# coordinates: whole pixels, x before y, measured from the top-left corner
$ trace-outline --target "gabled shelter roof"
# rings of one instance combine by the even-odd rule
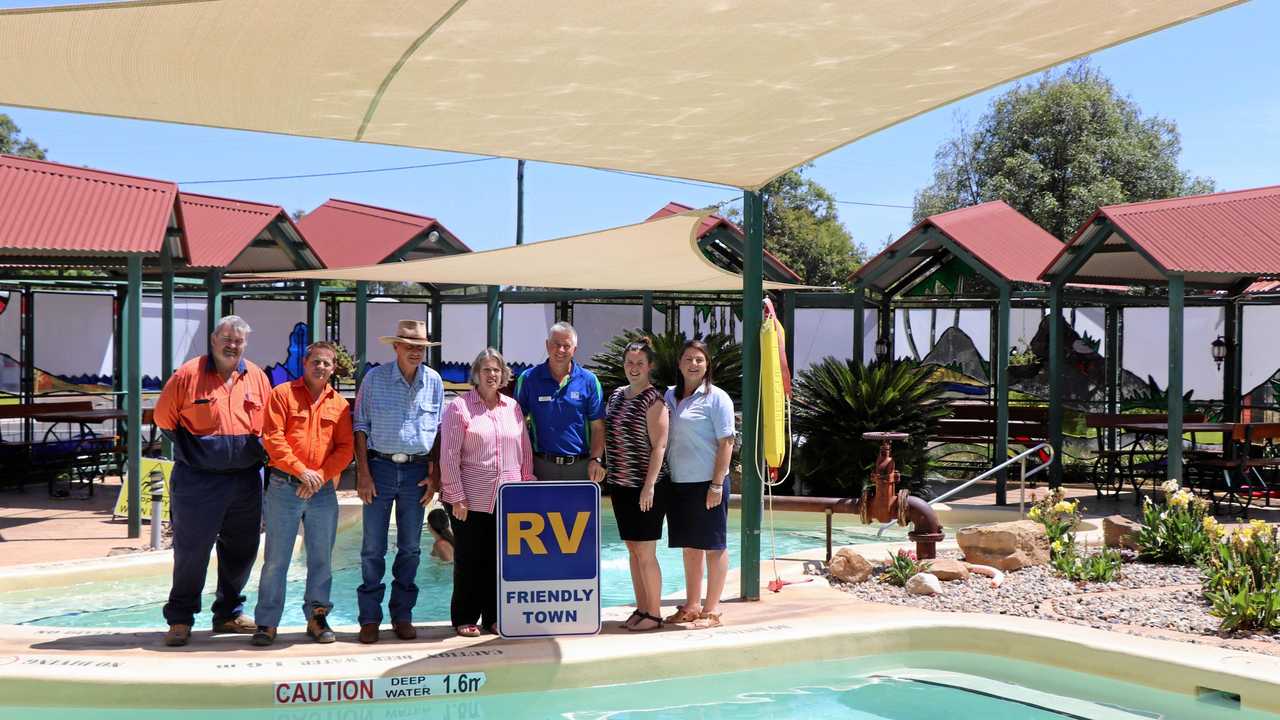
[[[263,271],[322,267],[285,211],[280,206],[184,192],[179,192],[179,203],[189,266],[204,268],[226,268],[232,271]]]
[[[1002,201],[991,201],[927,217],[852,274],[855,283],[862,279],[865,287],[885,291],[907,277],[922,278],[953,254],[952,247],[979,263],[995,276],[1011,283],[1038,283],[1041,271],[1062,250],[1063,244],[1058,239]]]
[[[173,223],[177,188],[175,183],[0,154],[0,251],[7,255],[58,256],[115,256],[127,254],[160,254],[167,232]]]
[[[1260,188],[1109,206],[1098,209],[1042,273],[1046,280],[1064,272],[1079,252],[1089,255],[1072,275],[1072,280],[1118,284],[1163,284],[1170,274],[1182,274],[1189,285],[1213,288],[1229,288],[1262,277],[1280,277],[1280,185]]]
[[[831,3],[766,0],[672,3],[660,12],[651,3],[568,0],[518,5],[500,0],[422,0],[415,2],[328,0],[138,0],[131,2],[0,10],[0,104],[437,149],[683,177],[755,190],[797,165],[889,126],[993,86],[1234,4],[1239,0],[1073,0],[1069,2],[989,2],[933,0]]]
[[[740,226],[717,213],[713,213],[704,217],[698,228],[697,238],[703,251],[711,255],[711,259],[732,272],[742,272],[742,254],[745,234]],[[763,250],[766,279],[779,282],[802,283],[803,278],[766,249]],[[696,212],[695,208],[673,201],[651,215],[646,221],[692,212]]]
[[[330,199],[300,219],[298,224],[310,244],[327,267],[333,268],[375,265],[389,260],[416,259],[471,251],[468,247],[435,218],[337,199]],[[434,230],[436,238],[430,238]]]

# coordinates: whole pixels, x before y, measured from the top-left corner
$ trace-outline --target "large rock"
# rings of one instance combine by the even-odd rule
[[[848,548],[842,548],[833,555],[829,568],[832,577],[847,583],[860,583],[869,579],[872,573],[872,565],[861,555]]]
[[[959,530],[956,535],[956,540],[967,562],[980,565],[988,565],[1004,571],[1011,571],[1034,565],[1048,564],[1050,556],[1050,544],[1044,528],[1041,524],[1028,520],[1016,521],[966,527]]]
[[[938,559],[930,561],[928,573],[945,582],[949,581],[966,580],[970,573],[969,569],[964,564],[964,563],[954,559]]]
[[[935,576],[929,573],[919,573],[909,578],[905,584],[905,588],[908,594],[915,595],[936,595],[942,593],[942,588],[940,580]]]
[[[1110,548],[1123,548],[1138,551],[1138,535],[1143,528],[1142,524],[1120,515],[1112,515],[1103,519],[1102,523],[1105,545]]]

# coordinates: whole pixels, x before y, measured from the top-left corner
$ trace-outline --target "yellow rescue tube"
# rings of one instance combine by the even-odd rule
[[[785,455],[787,442],[786,431],[786,413],[781,360],[781,348],[785,346],[784,330],[772,312],[766,311],[762,324],[760,341],[762,426],[762,453],[768,466],[774,468],[781,467]]]

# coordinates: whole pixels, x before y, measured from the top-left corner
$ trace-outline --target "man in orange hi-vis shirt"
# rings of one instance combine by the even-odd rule
[[[315,341],[306,350],[302,377],[275,387],[268,400],[263,442],[269,457],[269,481],[264,502],[266,538],[255,616],[258,626],[251,643],[261,646],[273,644],[284,606],[286,579],[300,522],[304,529],[307,574],[303,605],[307,635],[317,642],[330,643],[336,639],[325,618],[331,610],[332,556],[338,517],[336,490],[342,473],[352,461],[354,445],[351,416],[348,402],[329,383],[336,365],[337,347],[328,341]]]
[[[163,611],[170,628],[164,639],[166,645],[180,646],[188,643],[195,614],[199,612],[211,550],[217,549],[217,593],[211,609],[213,633],[253,633],[257,625],[243,614],[244,589],[257,556],[262,505],[262,467],[266,456],[260,440],[270,382],[261,369],[244,358],[249,325],[238,316],[222,317],[211,334],[209,353],[184,363],[167,381],[154,409],[155,423],[173,443],[175,464],[171,477],[171,511],[174,561],[171,590]]]

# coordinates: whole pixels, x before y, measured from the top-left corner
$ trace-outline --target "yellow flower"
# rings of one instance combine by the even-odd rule
[[[1213,516],[1205,516],[1202,521],[1202,526],[1207,535],[1215,539],[1219,537],[1223,533],[1223,529]]]
[[[1069,514],[1073,512],[1075,508],[1073,503],[1062,500],[1056,503],[1053,508],[1053,512],[1060,514]]]
[[[1181,488],[1178,480],[1169,480],[1161,484],[1161,489],[1165,494],[1170,495],[1176,492]]]
[[[1038,521],[1041,515],[1039,506],[1034,506],[1029,510],[1028,516],[1030,519]]]
[[[1051,549],[1056,553],[1061,552],[1063,547],[1061,540],[1055,540],[1051,545]]]

